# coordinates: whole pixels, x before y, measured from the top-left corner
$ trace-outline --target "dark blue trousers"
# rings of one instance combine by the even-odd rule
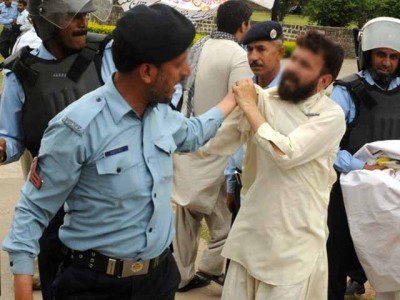
[[[155,268],[150,270],[148,274],[133,276],[125,278],[117,278],[102,273],[72,265],[66,265],[61,268],[53,285],[53,300],[174,300],[180,281],[180,274],[175,261],[170,251],[164,260]]]

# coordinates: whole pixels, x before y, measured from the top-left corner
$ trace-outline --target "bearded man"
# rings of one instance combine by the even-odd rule
[[[344,115],[340,107],[325,95],[325,89],[337,76],[343,61],[343,49],[318,32],[312,31],[297,39],[297,47],[286,67],[278,87],[264,90],[249,80],[238,81],[233,88],[239,108],[225,121],[216,137],[207,144],[203,151],[204,155],[208,153],[231,154],[243,143],[247,145],[242,177],[243,188],[241,193],[242,205],[221,254],[231,260],[224,286],[222,299],[282,299],[298,300],[327,298],[328,271],[326,250],[327,230],[327,211],[330,190],[336,177],[333,165],[340,141],[345,131]]]

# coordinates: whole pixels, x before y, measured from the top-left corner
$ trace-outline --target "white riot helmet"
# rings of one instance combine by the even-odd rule
[[[399,37],[400,33],[400,19],[388,17],[379,17],[371,20],[367,22],[359,32],[358,40],[360,49],[359,54],[359,65],[362,70],[366,70],[370,61],[370,51],[377,48],[389,48],[394,50],[400,52],[400,41]]]
[[[68,27],[77,14],[82,13],[92,13],[97,18],[102,21],[107,20],[112,10],[112,0],[29,0],[28,4],[28,8],[29,15],[33,22],[36,31],[39,37],[44,41],[48,40],[53,37],[56,28],[60,28],[62,29]]]

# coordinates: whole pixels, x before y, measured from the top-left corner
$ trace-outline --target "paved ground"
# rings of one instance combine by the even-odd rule
[[[2,241],[9,228],[13,214],[13,210],[15,203],[19,196],[19,192],[23,182],[19,163],[15,163],[0,167],[0,241]],[[220,299],[222,288],[214,283],[207,287],[181,294],[177,293],[176,300],[183,300],[188,299],[197,300],[212,300]],[[2,294],[1,299],[10,300],[14,298],[13,294],[12,277],[9,271],[8,262],[8,257],[5,252],[1,251],[1,284]],[[346,60],[339,77],[343,77],[356,71],[356,64],[354,60]],[[34,297],[35,300],[41,299],[40,292],[35,292]],[[200,251],[204,248],[204,243],[202,243]],[[287,62],[286,60],[283,62],[284,66]],[[330,92],[331,88],[327,90]]]

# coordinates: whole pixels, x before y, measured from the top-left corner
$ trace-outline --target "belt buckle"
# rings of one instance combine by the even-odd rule
[[[149,268],[150,260],[142,261],[124,260],[122,266],[122,273],[120,277],[122,278],[139,275],[143,275],[148,273]]]

